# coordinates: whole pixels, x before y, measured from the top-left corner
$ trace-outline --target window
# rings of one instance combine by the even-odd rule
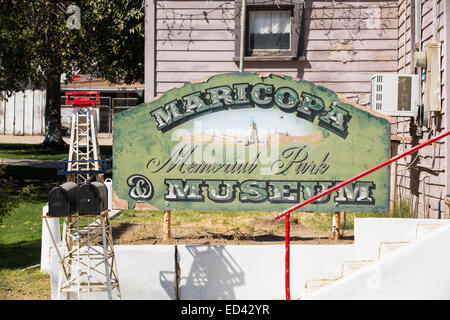
[[[247,0],[247,10],[245,32],[245,60],[293,60],[302,58],[303,29],[301,24],[303,15],[303,0],[283,0],[281,3],[276,0]],[[240,50],[241,18],[240,16],[242,1],[236,0],[235,31],[236,35],[235,46],[235,60],[239,60]]]
[[[267,50],[290,50],[291,46],[291,11],[274,11],[252,10],[249,13],[249,38],[248,51]]]

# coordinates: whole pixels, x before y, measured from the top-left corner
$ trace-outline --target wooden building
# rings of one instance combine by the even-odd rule
[[[450,49],[450,2],[443,0],[403,0],[398,2],[398,59],[397,72],[409,74],[418,73],[422,71],[414,66],[414,51],[423,51],[428,43],[440,43],[440,75],[439,79],[441,111],[428,113],[429,119],[419,123],[414,123],[411,118],[399,117],[392,117],[391,128],[393,139],[398,139],[398,146],[393,148],[401,152],[450,129],[450,117],[448,113],[450,109],[450,85],[450,60],[448,56]],[[447,137],[398,162],[393,168],[397,186],[395,190],[395,197],[407,201],[412,208],[419,213],[419,217],[430,218],[449,218],[448,203],[450,192],[450,162],[449,151],[450,139]],[[426,82],[421,80],[421,93],[422,103],[426,104],[424,95]]]
[[[420,117],[391,116],[392,151],[394,155],[448,130],[450,126],[449,108],[450,80],[448,52],[450,48],[450,2],[443,0],[399,0],[395,1],[353,0],[339,1],[319,0],[248,0],[246,8],[244,67],[243,71],[284,74],[313,82],[330,89],[367,108],[371,108],[371,78],[376,74],[422,74],[424,69],[415,67],[414,51],[423,51],[429,42],[437,43],[440,47],[440,63],[439,87],[440,111],[430,112],[425,111],[425,122]],[[211,0],[176,1],[168,0],[146,0],[145,49],[145,102],[150,101],[155,96],[184,83],[222,73],[240,71],[241,1]],[[449,218],[448,205],[445,199],[450,193],[450,178],[448,148],[450,141],[448,137],[401,160],[391,167],[391,201],[409,206],[419,217],[434,218]],[[426,81],[421,77],[420,99],[423,104]],[[270,38],[270,33],[277,33],[277,38]]]

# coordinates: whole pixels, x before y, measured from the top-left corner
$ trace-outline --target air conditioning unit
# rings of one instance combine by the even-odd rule
[[[397,116],[414,117],[417,115],[417,111],[420,101],[419,82],[420,80],[419,75],[411,74],[375,74],[371,79],[371,109],[377,112],[390,116]]]

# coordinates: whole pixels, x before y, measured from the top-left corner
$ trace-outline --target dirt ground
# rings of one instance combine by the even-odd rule
[[[158,224],[135,223],[129,222],[116,224],[113,227],[113,238],[115,244],[193,244],[216,245],[255,245],[284,244],[285,240],[285,218],[275,221],[272,216],[264,216],[251,217],[250,227],[244,228],[233,226],[231,227],[219,224],[212,226],[203,222],[200,227],[187,224],[179,224],[175,223],[171,225],[171,240],[164,240],[162,223]],[[290,222],[290,244],[349,244],[353,243],[353,230],[349,230],[341,231],[341,235],[340,239],[331,239],[331,225],[329,232],[313,230],[303,224],[295,217],[291,217]],[[135,213],[135,217],[140,217],[153,214],[149,213]]]

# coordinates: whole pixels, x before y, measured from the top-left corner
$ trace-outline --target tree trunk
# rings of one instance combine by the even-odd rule
[[[42,145],[49,146],[63,146],[67,145],[64,141],[62,136],[61,115],[61,95],[60,74],[56,72],[50,72],[47,78],[46,106],[45,109],[45,138]]]

